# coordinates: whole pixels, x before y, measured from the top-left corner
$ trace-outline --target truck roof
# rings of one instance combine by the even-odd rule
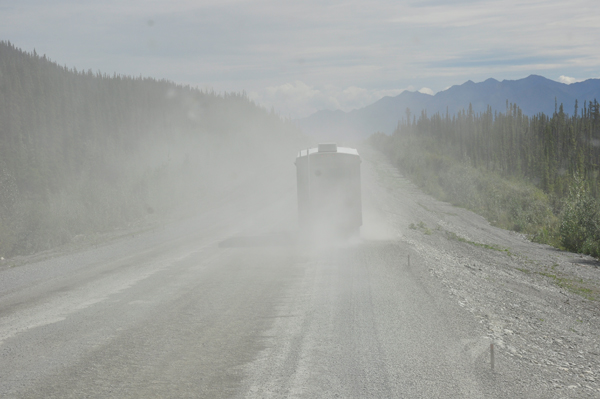
[[[346,147],[339,147],[334,144],[319,144],[319,147],[311,148],[299,151],[297,157],[301,157],[318,153],[325,153],[334,152],[352,155],[359,156],[357,149]]]

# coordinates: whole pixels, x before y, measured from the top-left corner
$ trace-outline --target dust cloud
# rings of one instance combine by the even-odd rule
[[[364,241],[386,241],[393,240],[398,238],[397,233],[381,213],[378,209],[373,208],[371,201],[365,201],[365,205],[363,209],[363,218],[364,222],[361,231],[361,236]]]
[[[239,243],[243,244],[260,243],[259,237],[271,236],[276,237],[289,236],[295,233],[296,213],[295,189],[296,181],[294,161],[298,147],[305,146],[306,140],[293,124],[263,110],[246,104],[246,109],[238,106],[236,110],[221,109],[220,118],[215,120],[211,126],[202,126],[214,107],[188,97],[182,100],[189,123],[195,126],[202,125],[201,134],[184,130],[173,130],[166,139],[162,137],[150,142],[140,151],[136,162],[140,174],[154,180],[158,184],[149,186],[148,206],[167,219],[171,220],[197,218],[199,230],[217,226],[235,239],[229,244]],[[169,91],[168,95],[171,99],[176,95]],[[252,238],[245,241],[239,237]]]
[[[60,66],[44,57],[26,53],[2,41],[0,47],[6,59],[12,59],[1,79],[21,107],[4,115],[10,120],[7,138],[0,147],[0,258],[32,254],[66,245],[82,245],[138,232],[184,220],[196,230],[229,237],[255,237],[245,242],[258,244],[263,236],[282,245],[297,240],[299,227],[307,218],[299,213],[296,158],[299,151],[317,147],[319,141],[305,137],[295,123],[257,105],[244,94],[206,91],[161,80],[79,71]],[[310,240],[325,243],[335,239],[341,224],[343,237],[357,236],[359,225],[343,226],[348,214],[342,210],[360,205],[360,193],[349,195],[333,182],[346,179],[345,168],[321,169],[311,178],[319,197]],[[40,90],[24,90],[15,82],[30,82]],[[368,214],[366,231],[373,234]]]

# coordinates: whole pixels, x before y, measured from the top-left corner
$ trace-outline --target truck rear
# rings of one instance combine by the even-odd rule
[[[347,238],[351,236],[358,236],[362,221],[362,210],[360,168],[361,159],[356,149],[338,146],[332,143],[325,143],[299,152],[296,159],[299,221],[301,232],[305,237],[314,238],[334,237]]]

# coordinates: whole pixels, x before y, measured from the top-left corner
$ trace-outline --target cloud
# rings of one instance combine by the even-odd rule
[[[424,87],[419,90],[417,90],[421,93],[431,95],[433,96],[435,94],[433,90],[429,88],[425,87]]]
[[[584,80],[585,79],[579,79],[563,75],[562,74],[559,78],[559,82],[567,84],[570,84],[580,82]]]
[[[310,114],[320,109],[339,109],[340,105],[336,97],[331,95],[325,91],[320,90],[310,86],[301,81],[297,81],[276,86],[270,86],[265,89],[250,93],[249,96],[260,104],[268,108],[272,107],[283,116],[293,118]]]
[[[404,89],[370,90],[355,86],[351,86],[342,89],[332,85],[327,85],[317,88],[300,81],[270,87],[249,93],[250,98],[263,106],[269,108],[273,107],[277,112],[286,117],[301,118],[323,109],[348,111],[369,105],[386,96],[395,96],[401,93]]]
[[[532,74],[555,77],[564,73],[565,82],[572,82],[570,76],[588,77],[599,76],[600,54],[596,49],[600,30],[600,16],[591,0],[506,0],[502,2],[486,0],[411,0],[405,1],[383,0],[375,2],[305,0],[301,2],[285,2],[274,0],[179,0],[175,2],[132,0],[128,1],[108,0],[101,2],[23,0],[0,6],[0,36],[27,51],[36,50],[61,64],[79,69],[163,78],[198,87],[212,86],[218,92],[228,91],[252,93],[255,100],[288,116],[304,116],[322,108],[350,110],[370,104],[385,96],[397,96],[403,89],[431,94],[468,80],[481,81],[491,77],[498,79],[519,79]]]

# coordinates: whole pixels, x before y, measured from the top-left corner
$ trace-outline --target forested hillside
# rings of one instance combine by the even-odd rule
[[[0,256],[6,257],[38,251],[70,241],[74,236],[111,229],[139,219],[150,213],[164,214],[184,201],[197,201],[203,194],[223,183],[223,178],[236,172],[232,169],[244,165],[241,178],[254,168],[284,159],[289,163],[302,140],[299,131],[289,122],[253,103],[243,94],[216,94],[162,80],[80,71],[60,66],[46,57],[24,52],[7,42],[0,42]]]
[[[414,117],[407,108],[406,116],[391,136],[378,133],[369,138],[374,145],[389,156],[401,170],[430,192],[444,199],[480,212],[492,222],[504,227],[528,233],[537,240],[573,250],[600,256],[600,215],[598,205],[600,194],[600,104],[595,100],[580,107],[576,101],[572,117],[566,114],[561,104],[551,117],[541,113],[532,117],[525,116],[517,105],[507,103],[505,112],[495,112],[489,106],[486,112],[476,114],[470,109],[452,116],[436,114],[431,117],[424,113]]]

